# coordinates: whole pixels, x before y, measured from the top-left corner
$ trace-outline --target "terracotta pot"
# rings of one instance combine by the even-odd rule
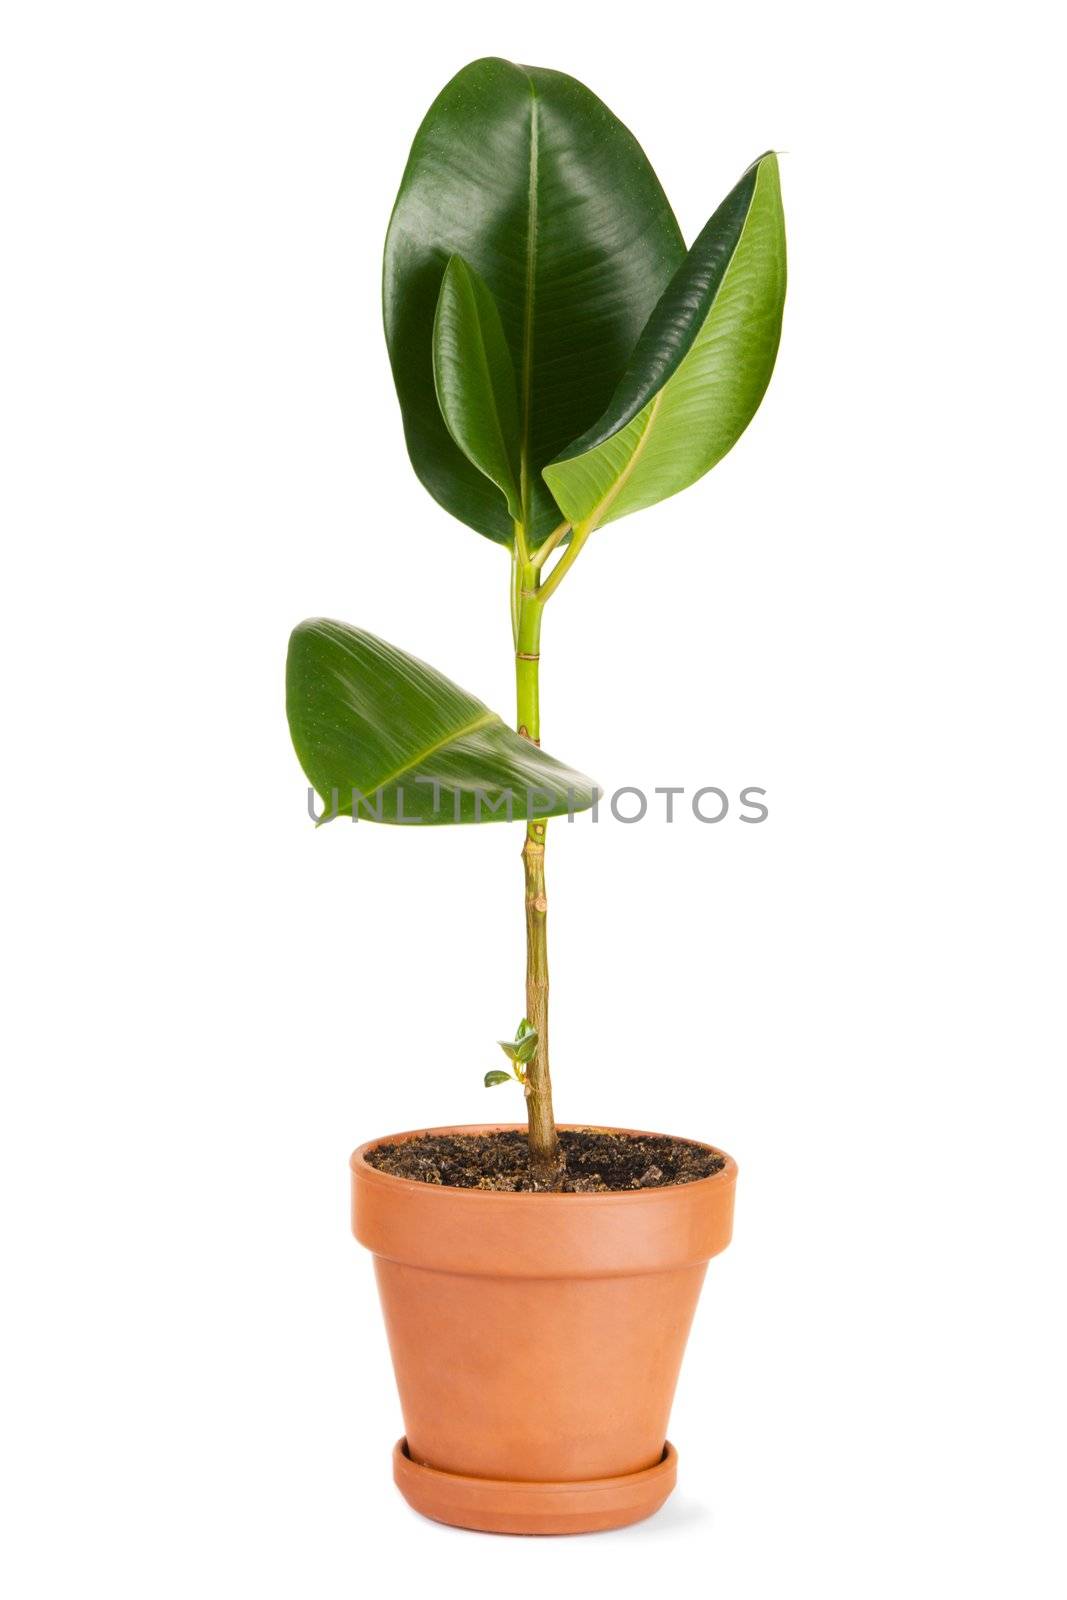
[[[436,1520],[484,1531],[549,1534],[600,1530],[629,1524],[658,1510],[675,1484],[676,1455],[665,1436],[680,1364],[708,1261],[730,1242],[736,1167],[731,1158],[718,1173],[687,1185],[607,1194],[498,1193],[412,1182],[378,1171],[363,1158],[374,1145],[419,1136],[414,1131],[362,1146],[351,1156],[353,1233],[373,1253],[406,1430],[393,1455],[396,1481],[411,1505]],[[419,1130],[439,1135],[495,1131],[481,1126]]]

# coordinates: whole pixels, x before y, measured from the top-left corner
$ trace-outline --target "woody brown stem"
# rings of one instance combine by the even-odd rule
[[[552,1181],[559,1169],[559,1145],[553,1116],[549,1053],[548,1013],[549,981],[547,946],[547,901],[544,866],[545,846],[534,836],[539,829],[543,840],[544,822],[534,822],[525,839],[522,852],[525,880],[526,962],[526,1015],[538,1034],[536,1050],[527,1068],[526,1097],[531,1167],[540,1180]]]

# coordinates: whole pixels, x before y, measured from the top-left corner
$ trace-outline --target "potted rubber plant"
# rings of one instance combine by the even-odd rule
[[[384,326],[411,464],[432,497],[509,561],[517,704],[513,724],[415,657],[353,626],[315,618],[295,628],[287,657],[287,712],[295,751],[323,806],[317,818],[428,826],[511,824],[521,831],[526,942],[525,1013],[485,1084],[519,1081],[527,1124],[421,1130],[371,1141],[351,1157],[354,1234],[373,1254],[406,1425],[393,1457],[396,1480],[412,1506],[441,1521],[484,1530],[552,1533],[617,1527],[655,1511],[675,1483],[676,1453],[664,1437],[679,1366],[708,1260],[730,1240],[736,1166],[723,1152],[695,1141],[623,1130],[556,1125],[549,1060],[546,850],[551,819],[590,807],[597,793],[591,780],[542,749],[538,683],[543,614],[592,537],[610,539],[607,525],[692,485],[731,449],[759,406],[776,360],[787,274],[777,158],[769,152],[749,166],[688,250],[661,185],[635,138],[587,88],[566,74],[487,58],[468,65],[439,94],[417,132],[387,232],[384,260]]]

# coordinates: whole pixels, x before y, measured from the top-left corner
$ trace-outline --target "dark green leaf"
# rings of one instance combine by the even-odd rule
[[[415,138],[386,239],[383,284],[385,328],[411,459],[423,484],[452,514],[497,542],[510,544],[514,530],[503,495],[456,446],[440,414],[432,372],[432,330],[442,276],[449,257],[460,254],[485,281],[498,307],[518,380],[522,482],[530,544],[537,547],[561,518],[540,472],[603,411],[621,376],[638,336],[684,255],[684,243],[661,186],[634,137],[587,88],[564,74],[487,57],[464,68],[437,97]]]
[[[512,1074],[498,1069],[487,1071],[484,1078],[484,1086],[489,1087],[502,1083],[512,1081]]]
[[[484,281],[458,256],[452,256],[442,280],[433,333],[433,368],[437,397],[449,433],[471,463],[502,490],[512,519],[521,522],[520,467],[520,424],[515,374],[498,310]]]
[[[768,153],[753,165],[711,218],[657,306],[604,415],[545,469],[545,477],[564,513],[574,523],[602,524],[660,501],[695,482],[731,449],[756,411],[770,379],[778,347],[786,282],[785,236],[776,156]]]
[[[508,808],[515,819],[555,816],[589,808],[596,794],[591,780],[560,763],[511,730],[498,715],[435,670],[372,635],[337,622],[314,618],[299,625],[291,636],[287,665],[287,712],[294,745],[306,775],[323,800],[328,821],[337,792],[337,815],[352,815],[354,791],[357,817],[392,823],[449,824],[508,820]]]

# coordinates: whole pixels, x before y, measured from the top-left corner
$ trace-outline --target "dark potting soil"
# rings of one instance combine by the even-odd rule
[[[724,1158],[704,1146],[675,1138],[630,1135],[590,1129],[559,1131],[565,1166],[558,1189],[565,1193],[628,1191],[690,1183],[714,1174],[724,1167]],[[485,1134],[427,1135],[377,1146],[367,1152],[366,1161],[378,1170],[403,1178],[440,1185],[510,1192],[539,1190],[549,1186],[533,1180],[529,1167],[526,1134],[517,1130]]]

